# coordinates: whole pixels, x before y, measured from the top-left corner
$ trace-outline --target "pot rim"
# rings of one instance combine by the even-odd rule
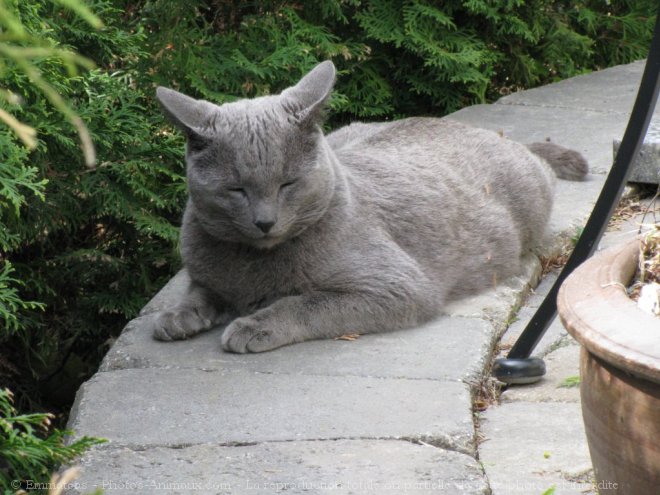
[[[640,253],[640,239],[636,238],[628,243],[601,251],[583,263],[568,276],[560,288],[557,299],[557,307],[562,324],[575,339],[590,352],[621,369],[660,384],[660,318],[643,312],[627,295],[626,288],[634,276]]]

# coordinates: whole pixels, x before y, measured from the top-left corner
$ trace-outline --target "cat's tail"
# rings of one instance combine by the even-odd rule
[[[587,161],[579,152],[563,147],[551,142],[539,142],[526,145],[531,152],[545,160],[551,167],[554,171],[557,177],[564,180],[579,181],[583,180],[589,171],[589,167]]]

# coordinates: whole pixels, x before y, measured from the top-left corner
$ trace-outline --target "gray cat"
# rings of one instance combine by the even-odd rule
[[[193,283],[178,305],[152,316],[153,335],[160,340],[184,339],[217,326],[227,325],[222,336],[222,348],[235,353],[260,352],[301,341],[408,328],[437,317],[446,301],[481,290],[518,272],[520,257],[538,244],[544,233],[552,205],[555,174],[581,180],[588,171],[582,156],[548,142],[532,150],[548,159],[550,165],[526,148],[495,133],[436,118],[413,118],[378,124],[351,124],[324,137],[319,125],[335,79],[334,65],[327,60],[313,69],[298,84],[277,95],[217,105],[159,87],[156,94],[166,114],[188,137],[186,157],[189,195],[181,232],[182,258]]]

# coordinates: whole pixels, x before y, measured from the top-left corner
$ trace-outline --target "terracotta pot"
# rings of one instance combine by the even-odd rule
[[[585,262],[566,279],[558,294],[558,310],[562,323],[573,337],[582,345],[581,358],[581,397],[584,422],[597,484],[601,494],[617,493],[628,495],[643,495],[660,493],[660,319],[641,311],[626,294],[625,289],[634,276],[639,254],[639,239],[622,246],[605,250]]]

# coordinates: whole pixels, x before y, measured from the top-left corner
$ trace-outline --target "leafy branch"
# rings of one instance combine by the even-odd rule
[[[0,0],[0,63],[3,59],[10,61],[29,78],[32,83],[41,91],[50,102],[75,128],[79,136],[86,165],[93,168],[96,160],[95,150],[88,130],[83,121],[54,87],[43,76],[37,64],[41,60],[50,58],[59,60],[66,68],[70,76],[78,75],[78,68],[92,69],[95,65],[92,61],[69,50],[44,44],[43,40],[31,34],[25,29],[20,20],[7,5],[7,0]],[[35,129],[21,122],[4,109],[0,108],[0,119],[13,130],[26,147],[33,150],[37,145]],[[53,2],[71,10],[95,28],[101,28],[103,24],[80,0],[53,0]],[[0,91],[0,96],[8,103],[14,103],[21,100],[9,90]]]
[[[34,482],[47,482],[52,471],[60,465],[71,461],[80,455],[91,446],[105,442],[106,440],[86,436],[66,444],[64,438],[72,432],[55,429],[49,432],[53,416],[47,413],[19,414],[13,404],[13,394],[7,389],[0,389],[0,457],[4,464],[0,470],[0,489],[19,488],[14,484],[23,480],[30,480]]]

